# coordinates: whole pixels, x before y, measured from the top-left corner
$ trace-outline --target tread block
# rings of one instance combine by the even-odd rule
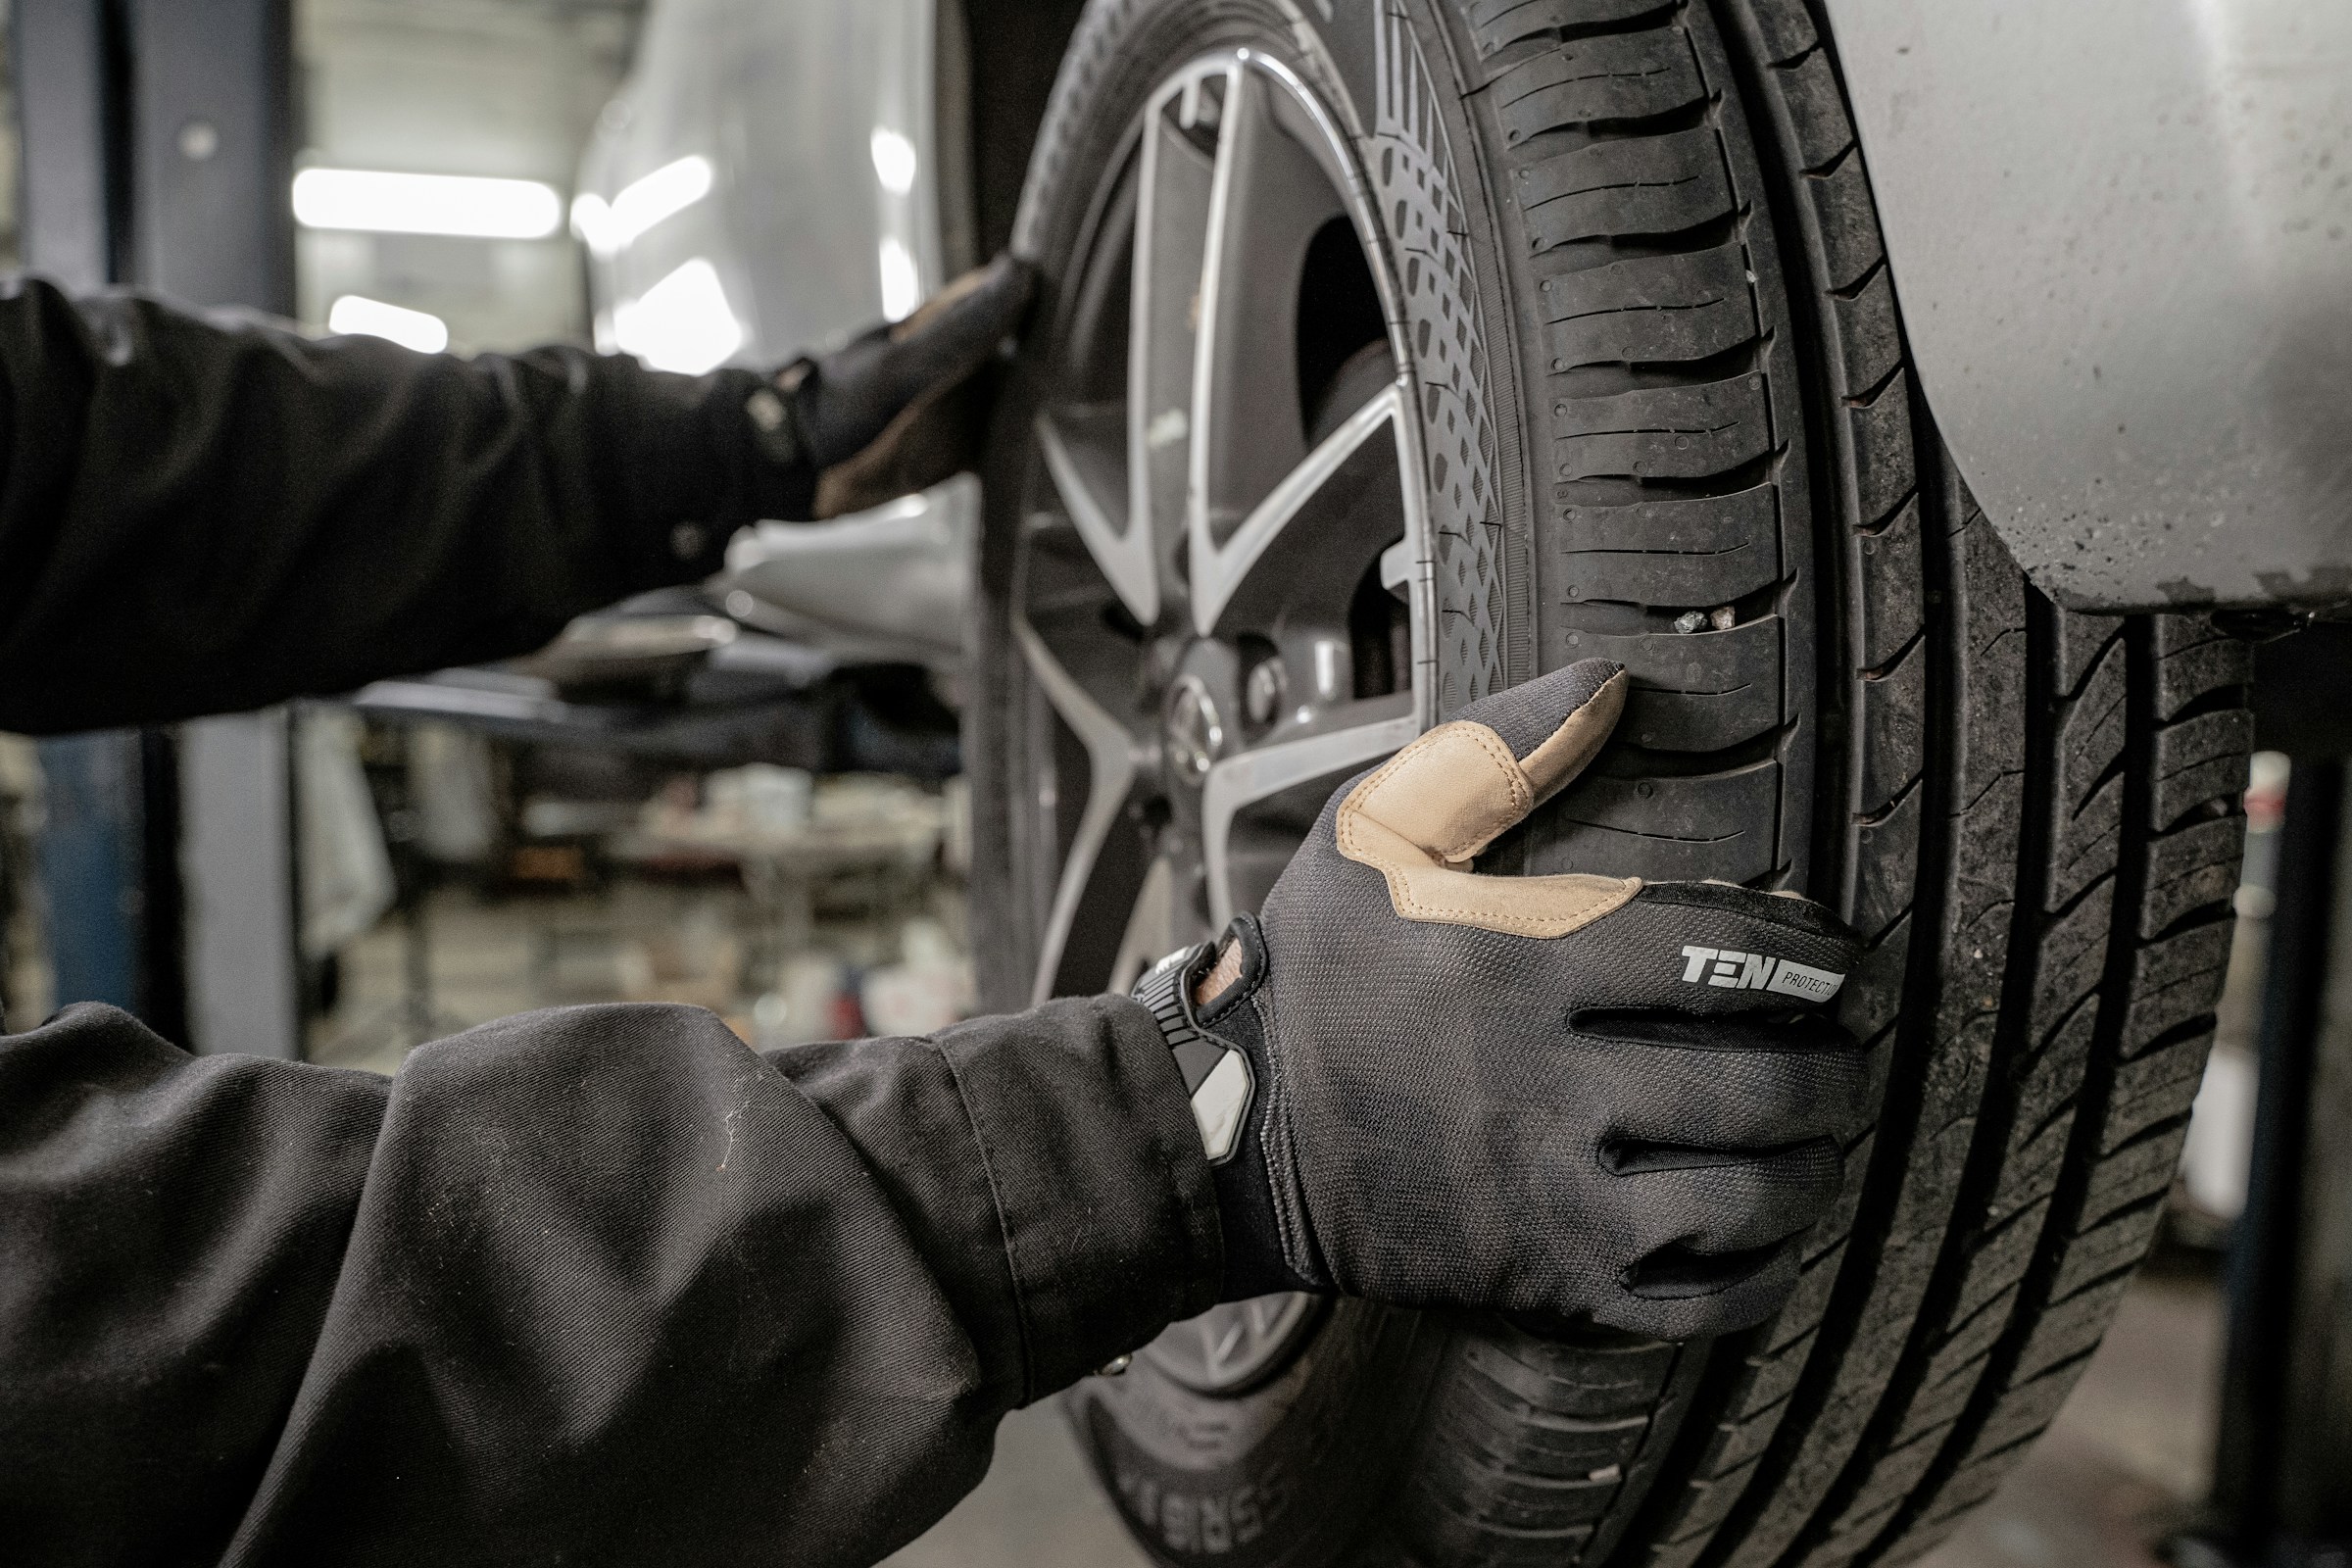
[[[1779,762],[1766,760],[1720,773],[1650,778],[1591,774],[1570,788],[1531,823],[1528,858],[1530,874],[1571,870],[1661,880],[1714,879],[1753,882],[1775,870],[1781,773]]]
[[[2052,801],[2053,827],[2050,848],[2049,878],[2044,900],[2045,909],[2061,908],[2098,878],[2112,873],[2117,864],[2122,823],[2124,778],[2120,774],[2099,787],[2080,808],[2072,811],[2060,802]]]
[[[1475,1562],[1498,1568],[1536,1568],[1575,1560],[1579,1549],[1593,1532],[1589,1523],[1555,1530],[1516,1526],[1482,1512],[1475,1520],[1456,1511],[1465,1504],[1442,1492],[1425,1474],[1414,1479],[1420,1504],[1408,1511],[1413,1545],[1429,1560]],[[1613,1483],[1599,1489],[1613,1494],[1617,1487]]]
[[[2134,956],[2132,1001],[2126,1016],[2122,1045],[2126,1058],[2136,1057],[2164,1034],[2210,1013],[2219,997],[2234,935],[2234,923],[2226,920],[2189,929],[2142,948]]]
[[[1616,660],[1629,669],[1632,688],[1618,734],[1646,749],[1681,752],[1712,751],[1762,735],[1779,726],[1782,718],[1782,663],[1784,624],[1780,616],[1767,616],[1718,632],[1614,635],[1574,629],[1565,633],[1560,662],[1594,657]]]
[[[2045,909],[2061,908],[2093,882],[2115,869],[2121,835],[2123,775],[2108,776],[2121,756],[2126,739],[2129,658],[2121,638],[2107,643],[2092,668],[2071,688],[2077,695],[2062,700],[2052,747],[2058,779],[2051,803],[2051,837]]]
[[[1860,680],[1858,723],[1862,765],[1857,799],[1868,812],[1880,812],[1909,788],[1923,767],[1928,697],[1929,651],[1924,643],[1915,643],[1889,671]]]
[[[2122,1268],[2135,1266],[2151,1247],[2165,1214],[2161,1201],[2151,1201],[2137,1208],[2125,1210],[2072,1241],[2052,1286],[2052,1294],[2063,1298],[2080,1290],[2083,1285]]]
[[[1676,1361],[1677,1349],[1672,1345],[1652,1344],[1616,1349],[1562,1346],[1509,1329],[1497,1329],[1456,1341],[1459,1359],[1513,1398],[1557,1416],[1601,1421],[1640,1411],[1644,1416]]]
[[[1482,56],[1489,56],[1522,39],[1618,24],[1669,9],[1658,0],[1468,0],[1463,7]]]
[[[1832,1562],[1844,1562],[1859,1554],[1879,1532],[1887,1517],[1910,1496],[1941,1451],[1943,1429],[1931,1429],[1912,1438],[1902,1446],[1880,1457],[1833,1528],[1831,1540],[1803,1561],[1821,1568]]]
[[[1546,530],[1558,568],[1553,577],[1568,600],[1628,602],[1638,605],[1706,607],[1732,603],[1776,581],[1781,574],[1777,490],[1769,484],[1726,496],[1683,498],[1613,507],[1562,505],[1557,528]]]
[[[2149,843],[2147,855],[2146,887],[2139,933],[2143,940],[2165,930],[2184,916],[2207,907],[2218,908],[2230,903],[2238,885],[2244,846],[2245,822],[2235,814],[2193,825]]]
[[[1902,361],[1901,330],[1893,298],[1890,272],[1883,268],[1853,296],[1832,295],[1830,300],[1838,337],[1838,350],[1848,391],[1857,393],[1885,382]]]
[[[2095,1348],[2115,1311],[2130,1278],[2118,1275],[2053,1303],[2035,1324],[2020,1353],[2013,1378],[2021,1383],[2034,1378]]]
[[[2253,714],[2247,710],[2230,710],[2200,715],[2160,729],[2155,736],[2154,801],[2150,827],[2160,830],[2172,826],[2189,811],[2213,800],[2240,795],[2246,787],[2246,758],[2252,749],[2254,734]]]
[[[2055,616],[2054,692],[2061,697],[2078,693],[2083,679],[2105,654],[2109,645],[2121,637],[2125,618],[2061,611]]]
[[[1778,1409],[1764,1409],[1725,1429],[1711,1455],[1720,1463],[1745,1463],[1761,1456],[1776,1435],[1785,1412]]]
[[[2042,939],[2028,1025],[2034,1039],[2045,1038],[2098,986],[2106,960],[2108,932],[2114,888],[2111,879],[2087,893],[2074,908],[2050,923]]]
[[[1993,1308],[1998,1299],[2017,1289],[2039,1243],[2046,1200],[1981,1239],[1967,1257],[1960,1292],[1949,1317],[1955,1326],[1955,1341],[1978,1345],[1980,1355],[1999,1336],[2006,1313]]]
[[[1988,522],[1972,502],[1951,543],[1958,556],[1958,594],[1964,628],[1958,664],[1968,692],[1960,711],[1962,730],[1956,762],[1956,801],[1970,817],[2006,780],[2014,785],[2024,770],[2025,728],[2014,720],[2029,697],[2033,678],[2028,669],[2027,612],[2024,580]],[[2005,807],[2004,855],[2014,858],[2014,839],[2023,809],[2012,802]],[[1995,874],[2005,883],[2013,878],[2013,871]]]
[[[1855,503],[1860,520],[1869,525],[1888,515],[1917,487],[1908,373],[1899,371],[1867,404],[1848,408],[1847,418],[1852,438]]]
[[[2086,1068],[2100,1011],[2100,999],[2094,994],[2086,998],[2017,1068],[2012,1149],[2021,1149],[2035,1136],[2032,1129],[2058,1116],[2075,1096]]]
[[[2101,1152],[2109,1152],[2159,1123],[2187,1114],[2201,1086],[2213,1037],[2212,1031],[2203,1031],[2118,1065],[2105,1122],[2101,1130]]]
[[[2091,1229],[2108,1216],[2155,1198],[2168,1191],[2175,1176],[2185,1132],[2185,1126],[2146,1136],[2102,1158],[2094,1168],[2085,1192],[2081,1224]]]
[[[2063,702],[2053,743],[2058,774],[2058,802],[2062,814],[2082,809],[2121,755],[2126,734],[2127,648],[2119,641],[2111,645],[2071,700]]]
[[[1734,1467],[1710,1471],[1706,1480],[1693,1486],[1695,1500],[1677,1523],[1671,1544],[1654,1559],[1660,1564],[1690,1561],[1706,1544],[1707,1538],[1728,1516],[1753,1475],[1756,1461],[1751,1459]],[[1693,1548],[1688,1557],[1677,1549],[1687,1544]]]
[[[2022,812],[2023,780],[2015,773],[2002,776],[1964,809],[1954,812],[1950,826],[1952,862],[1947,874],[1947,915],[1955,937],[1949,945],[1956,975],[1965,973],[1970,994],[1963,999],[1970,1010],[1989,1014],[1996,1006],[2008,959],[2010,924],[2015,912],[2013,890],[2019,820]]]
[[[1454,1384],[1442,1392],[1435,1422],[1457,1454],[1484,1457],[1537,1482],[1565,1479],[1583,1482],[1595,1470],[1623,1461],[1637,1448],[1649,1424],[1647,1415],[1621,1416],[1608,1421],[1578,1421],[1529,1409],[1508,1398],[1497,1398],[1493,1392]]]
[[[1868,940],[1888,927],[1910,907],[1915,900],[1923,792],[1914,790],[1904,795],[1883,817],[1854,829],[1854,850],[1848,860],[1856,867],[1854,897],[1846,919]]]
[[[1838,1013],[1840,1021],[1860,1039],[1870,1040],[1893,1023],[1901,1008],[1904,972],[1909,957],[1909,918],[1907,914],[1886,936],[1865,951],[1863,957],[1848,980]]]
[[[1607,395],[1555,400],[1552,408],[1555,435],[1552,445],[1556,478],[1569,481],[1596,478],[1702,479],[1732,471],[1767,455],[1772,445],[1770,411],[1761,375],[1749,374],[1704,385],[1656,387]]]
[[[1743,249],[1736,244],[1690,255],[1640,258],[1544,277],[1539,287],[1550,368],[1555,373],[1592,365],[1684,363],[1715,357],[1755,339],[1758,331]]]
[[[1798,1340],[1765,1356],[1750,1357],[1749,1381],[1743,1391],[1745,1407],[1761,1410],[1777,1405],[1793,1391],[1802,1373],[1806,1359],[1818,1336],[1816,1331],[1809,1331]]]
[[[1602,141],[1537,159],[1516,170],[1509,189],[1524,213],[1532,249],[1539,253],[1580,240],[1608,236],[1680,233],[1728,216],[1736,209],[1721,146],[1713,129],[1704,125],[1664,135]]]
[[[2156,627],[2155,704],[2158,720],[2168,722],[2190,704],[2217,691],[2246,686],[2252,679],[2252,652],[2247,644],[2216,632],[2200,617],[2168,615],[2153,617]]]
[[[1803,176],[1799,184],[1815,215],[1827,267],[1826,282],[1835,291],[1850,290],[1884,257],[1875,208],[1858,149],[1827,172]]]
[[[1824,169],[1856,141],[1842,92],[1825,50],[1811,50],[1791,63],[1778,68],[1774,73],[1793,132],[1793,149],[1799,168],[1808,171]]]
[[[1878,532],[1861,537],[1856,543],[1858,558],[1854,565],[1857,659],[1863,669],[1881,669],[1917,636],[1926,622],[1922,596],[1922,543],[1919,505],[1915,494]]]
[[[1818,39],[1805,7],[1800,4],[1765,4],[1754,6],[1751,12],[1764,47],[1764,59],[1774,63],[1784,62],[1817,46]]]
[[[1490,88],[1507,143],[1515,146],[1548,130],[1602,122],[1642,119],[1669,113],[1702,100],[1707,93],[1686,35],[1676,26],[1642,32],[1583,37],[1529,59],[1505,71]]]

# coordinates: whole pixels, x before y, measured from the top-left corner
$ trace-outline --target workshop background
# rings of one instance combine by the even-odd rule
[[[149,735],[39,744],[0,737],[0,883],[7,1024],[26,1028],[66,1000],[117,999],[202,1039],[207,1020],[254,1016],[207,992],[206,965],[244,961],[196,928],[223,860],[260,860],[282,890],[283,1050],[314,1061],[390,1073],[416,1045],[526,1007],[617,1000],[696,1003],[759,1045],[935,1029],[972,1010],[966,794],[956,776],[953,658],[867,659],[840,638],[811,637],[790,604],[725,621],[686,600],[645,608],[634,630],[598,644],[593,629],[548,662],[313,705],[267,721],[259,788],[278,813],[207,815],[199,760],[254,736]],[[477,176],[547,191],[562,220],[492,213],[480,233],[410,232],[331,214],[297,227],[288,308],[310,328],[377,332],[419,347],[476,353],[559,341],[627,348],[689,369],[760,347],[781,358],[787,329],[835,330],[874,312],[902,313],[958,261],[953,217],[878,261],[866,288],[714,327],[691,263],[670,267],[632,300],[599,287],[627,270],[625,229],[712,178],[690,169],[649,198],[586,188],[599,150],[632,134],[627,80],[646,48],[644,8],[627,0],[303,0],[295,10],[297,170]],[[2055,1430],[1936,1562],[2025,1568],[2143,1563],[2208,1495],[2222,1338],[2217,1273],[2231,1222],[2243,1205],[2254,1111],[2253,1034],[2286,760],[2262,753],[2248,784],[2249,853],[2230,992],[2165,1243]],[[1141,1564],[1050,1404],[1009,1420],[989,1484],[896,1562],[968,1567]],[[676,698],[688,657],[733,649],[733,698],[655,723],[628,716],[643,698]],[[20,266],[18,107],[12,94],[0,116],[0,268]],[[889,159],[892,146],[858,133],[844,157]],[[206,157],[204,128],[178,127],[180,156]],[[646,315],[666,287],[670,318]]]

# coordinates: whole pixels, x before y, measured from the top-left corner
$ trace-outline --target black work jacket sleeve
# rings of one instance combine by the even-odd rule
[[[760,378],[732,368],[700,379],[650,371],[633,361],[560,348],[467,360],[422,355],[368,337],[317,340],[263,322],[194,317],[133,295],[74,300],[38,280],[0,284],[0,728],[35,733],[157,722],[350,690],[373,678],[518,655],[544,644],[572,616],[647,589],[709,576],[736,526],[760,516],[806,517],[814,482],[802,467],[768,462],[744,407]]]
[[[981,1477],[1002,1413],[1072,1381],[1213,1298],[1221,1245],[1208,1172],[1175,1068],[1148,1012],[1128,1000],[1099,998],[938,1034],[755,1054],[709,1013],[672,1006],[595,1007],[521,1016],[417,1051],[396,1078],[245,1058],[186,1056],[115,1010],[81,1006],[0,1048],[0,1534],[10,1564],[775,1563],[807,1568],[869,1562],[916,1535]]]

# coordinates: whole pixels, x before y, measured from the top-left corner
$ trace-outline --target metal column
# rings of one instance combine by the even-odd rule
[[[292,311],[290,17],[285,0],[16,0],[17,62],[24,120],[27,266],[75,289],[129,282],[198,307],[243,306],[284,316]],[[103,1000],[139,1007],[157,1027],[196,1049],[298,1056],[301,1021],[290,730],[283,711],[186,724],[173,742],[159,733],[80,737],[45,748],[44,764],[84,808],[47,847],[44,875],[59,933],[60,1000]]]
[[[286,317],[294,308],[292,222],[289,192],[292,147],[290,21],[285,0],[131,0],[132,253],[137,282],[183,304],[244,306]],[[291,733],[285,710],[188,723],[181,731],[181,874],[184,881],[189,1041],[193,1049],[299,1057],[301,1007]]]
[[[44,742],[40,748],[48,808],[39,858],[59,1002],[99,1001],[132,1009],[172,1039],[185,1039],[181,956],[176,936],[176,771],[171,735],[162,731],[112,731]],[[27,269],[78,291],[122,281],[129,216],[127,149],[128,71],[121,14],[108,0],[16,0],[13,56],[22,146],[24,261]]]

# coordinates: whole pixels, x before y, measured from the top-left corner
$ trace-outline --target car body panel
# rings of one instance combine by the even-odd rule
[[[648,8],[636,68],[599,123],[579,184],[587,204],[622,213],[632,186],[692,158],[710,166],[708,191],[649,225],[607,228],[583,214],[600,348],[644,353],[654,365],[693,371],[731,334],[725,362],[764,368],[840,342],[880,318],[905,315],[968,262],[968,172],[955,125],[958,11],[928,0],[662,0]],[[969,479],[813,529],[765,524],[737,537],[711,598],[740,619],[850,662],[952,665],[961,661],[961,607],[979,498]],[[630,316],[683,270],[700,267],[715,278],[722,307],[706,286],[701,310],[725,321],[684,321],[674,345]]]
[[[2333,606],[2352,602],[2352,5],[2312,0],[1826,0],[1927,403],[1978,500],[2037,585],[2070,608],[2116,610],[2202,604]]]

